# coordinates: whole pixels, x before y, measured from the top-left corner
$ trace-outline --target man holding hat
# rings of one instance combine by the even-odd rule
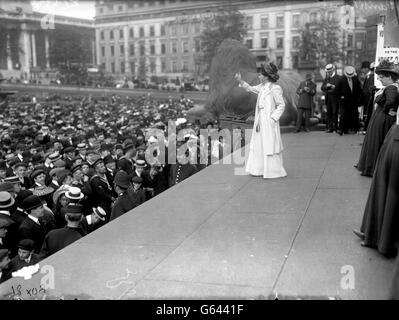
[[[80,227],[80,224],[83,217],[83,206],[78,204],[73,205],[68,205],[65,209],[65,215],[67,222],[67,226],[63,228],[51,230],[45,237],[40,253],[41,258],[47,257],[64,248],[79,239],[83,237],[83,232]]]
[[[296,92],[299,96],[297,109],[298,109],[297,121],[296,128],[295,132],[300,132],[303,118],[303,115],[305,115],[305,122],[304,131],[309,133],[309,122],[312,109],[313,102],[313,98],[316,93],[316,84],[312,81],[313,75],[309,72],[306,76],[305,81],[301,82]]]
[[[359,129],[360,124],[359,121],[359,115],[358,108],[361,104],[362,99],[362,95],[361,84],[356,74],[355,68],[351,66],[346,66],[344,69],[344,76],[340,78],[336,86],[336,91],[339,97],[339,112],[340,116],[339,129],[337,132],[341,135],[346,134],[350,131],[357,132]]]
[[[326,132],[333,132],[338,130],[338,113],[339,109],[338,96],[336,89],[340,76],[336,74],[335,68],[333,64],[329,64],[325,66],[326,76],[320,89],[325,93],[327,109],[327,128]]]
[[[37,253],[39,253],[46,233],[46,229],[39,220],[41,218],[44,216],[44,209],[42,201],[39,197],[35,195],[31,195],[24,199],[23,204],[25,210],[28,214],[27,218],[23,221],[19,227],[18,232],[20,240],[25,239],[29,239],[33,240],[35,245],[33,250]]]
[[[40,262],[40,257],[38,254],[34,253],[34,244],[33,240],[29,239],[23,239],[19,241],[18,246],[18,255],[11,259],[11,261],[9,265],[9,273],[11,273],[19,270],[27,266],[34,265]]]
[[[125,171],[121,170],[116,173],[115,178],[114,185],[115,183],[115,189],[118,195],[118,197],[113,205],[110,220],[113,220],[117,218],[141,204],[144,196],[144,192],[142,189],[139,197],[130,197],[128,190],[131,186],[130,181],[130,177]]]

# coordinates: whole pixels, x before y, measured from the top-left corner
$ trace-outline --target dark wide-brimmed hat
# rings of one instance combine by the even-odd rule
[[[258,68],[258,72],[259,72],[263,75],[270,78],[275,81],[276,81],[279,79],[278,70],[277,66],[273,63],[270,62],[270,63],[261,64],[260,68]]]
[[[383,72],[391,73],[396,75],[399,76],[399,68],[396,66],[391,62],[387,60],[382,60],[379,64],[375,69],[375,73],[377,74]]]
[[[34,241],[30,239],[23,239],[19,241],[17,247],[21,249],[29,251],[33,251],[34,249]]]
[[[125,171],[121,170],[116,173],[114,180],[114,184],[119,187],[124,189],[128,189],[130,186],[130,180],[129,176]]]
[[[27,211],[32,210],[41,206],[43,206],[43,203],[39,196],[35,195],[31,195],[29,196],[23,200],[23,208]]]

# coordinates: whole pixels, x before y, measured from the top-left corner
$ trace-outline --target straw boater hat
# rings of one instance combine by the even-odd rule
[[[355,76],[356,74],[355,68],[351,66],[346,66],[344,69],[344,75],[349,78],[351,78]]]
[[[334,69],[335,69],[333,64],[327,64],[325,68],[326,73],[327,72],[334,71]]]
[[[14,205],[15,201],[14,199],[9,192],[3,191],[1,191],[0,194],[0,209],[5,209],[9,208]]]
[[[73,201],[77,201],[81,200],[84,196],[84,194],[82,193],[80,188],[74,187],[70,187],[68,191],[65,194],[67,198]]]
[[[102,207],[96,207],[98,208],[93,208],[93,212],[100,220],[105,221],[106,213]]]

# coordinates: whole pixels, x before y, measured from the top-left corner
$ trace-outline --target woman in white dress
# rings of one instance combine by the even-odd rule
[[[288,176],[283,166],[282,152],[283,148],[280,132],[279,120],[285,109],[285,104],[281,87],[275,83],[279,78],[277,67],[272,63],[267,63],[258,70],[261,84],[255,86],[251,86],[241,79],[241,73],[236,73],[235,78],[246,91],[254,93],[258,95],[256,106],[254,125],[251,138],[249,154],[246,165],[246,172],[254,176],[263,176],[263,178],[276,178]]]

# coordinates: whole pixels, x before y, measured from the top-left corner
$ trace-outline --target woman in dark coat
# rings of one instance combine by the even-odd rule
[[[388,257],[396,256],[397,252],[396,245],[399,239],[399,117],[397,117],[397,124],[393,125],[386,137],[378,157],[376,167],[364,213],[363,219],[360,231],[354,230],[355,234],[363,239],[362,246],[377,248],[379,252]]]
[[[399,96],[398,85],[396,82],[399,78],[399,70],[395,69],[392,63],[382,61],[376,69],[376,73],[384,88],[380,89],[375,95],[374,103],[376,104],[376,109],[372,114],[361,152],[359,161],[356,167],[360,171],[362,176],[372,176],[374,171],[378,155],[387,133],[395,122],[397,109],[399,102]]]

